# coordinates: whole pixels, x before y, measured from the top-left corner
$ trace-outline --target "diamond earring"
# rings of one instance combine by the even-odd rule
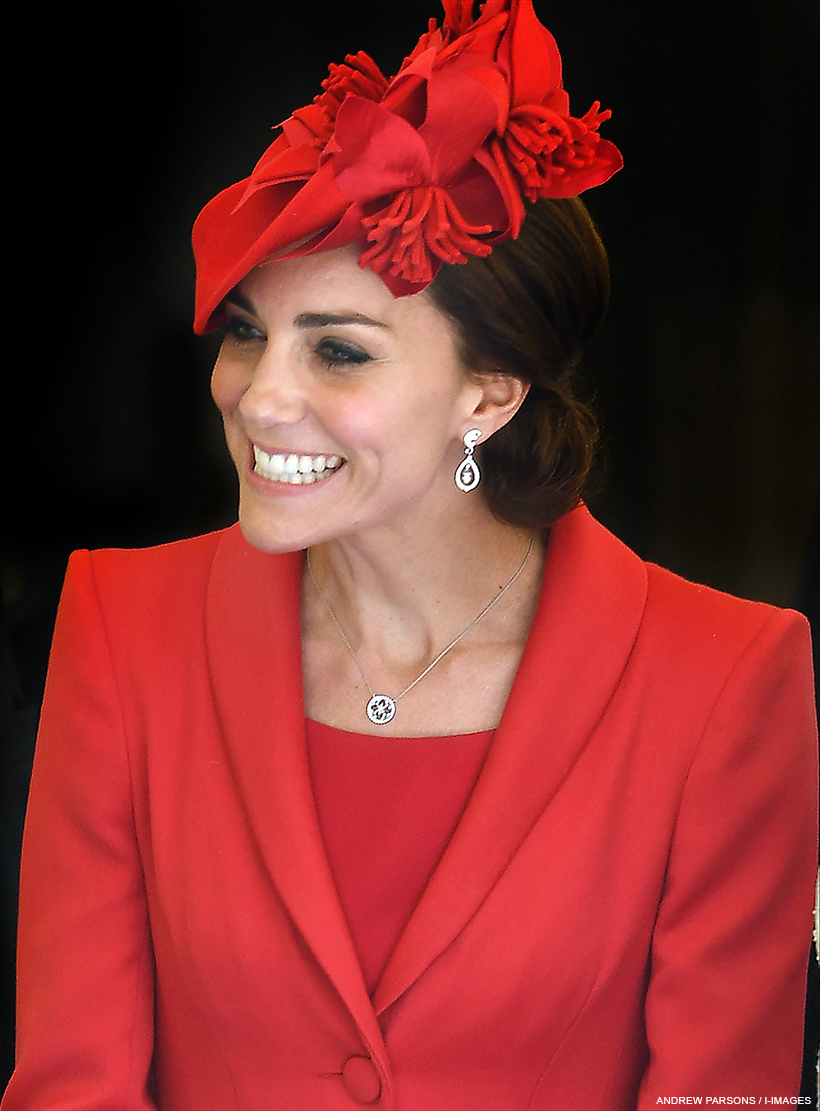
[[[480,429],[471,429],[463,437],[465,456],[456,469],[454,477],[457,487],[464,492],[470,492],[478,486],[481,478],[481,472],[474,457],[475,447],[482,434]]]

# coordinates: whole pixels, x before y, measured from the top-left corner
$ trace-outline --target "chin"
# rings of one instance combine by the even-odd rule
[[[244,515],[240,513],[239,520],[240,529],[244,537],[250,545],[261,551],[272,554],[279,554],[303,550],[317,541],[301,532],[297,533],[287,529],[264,524],[254,519],[252,515]]]
[[[243,535],[249,544],[264,552],[275,554],[302,550],[314,542],[312,533],[316,531],[304,526],[300,527],[295,521],[287,519],[287,514],[274,520],[269,512],[260,512],[240,498],[239,525]]]

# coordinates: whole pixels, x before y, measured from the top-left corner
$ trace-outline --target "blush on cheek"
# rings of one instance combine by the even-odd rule
[[[339,441],[359,451],[366,451],[370,449],[381,452],[392,437],[398,436],[398,420],[394,421],[389,414],[381,414],[377,417],[367,411],[365,406],[346,404],[336,406],[333,415],[334,434]]]

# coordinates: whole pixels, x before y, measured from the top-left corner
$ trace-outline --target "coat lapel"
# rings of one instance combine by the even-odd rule
[[[379,1014],[391,1005],[453,941],[495,884],[527,834],[564,781],[604,713],[627,662],[643,615],[647,585],[644,563],[581,508],[564,518],[552,531],[539,604],[524,654],[490,753],[464,815],[425,892],[391,956],[374,995],[374,1007]]]
[[[206,633],[215,704],[238,789],[247,806],[264,862],[291,917],[358,1024],[363,1039],[371,1054],[386,1066],[386,1052],[331,875],[318,826],[306,752],[300,643],[300,593],[302,553],[271,555],[250,547],[236,526],[224,532],[214,559],[208,590]]]
[[[580,507],[552,529],[539,605],[519,669],[490,753],[461,822],[393,952],[371,1004],[331,875],[318,826],[306,752],[300,645],[301,552],[270,556],[249,546],[236,527],[225,532],[215,557],[208,594],[206,632],[215,700],[239,789],[247,803],[266,863],[289,913],[356,1021],[367,1048],[384,1067],[386,1055],[377,1017],[407,990],[456,937],[496,883],[527,834],[568,775],[606,709],[633,648],[646,600],[646,569],[640,560]]]

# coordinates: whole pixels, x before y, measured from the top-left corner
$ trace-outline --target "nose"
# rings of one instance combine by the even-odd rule
[[[260,428],[296,424],[303,419],[307,411],[303,377],[286,356],[269,348],[256,364],[248,384],[239,402],[238,408],[241,415],[246,422]]]

